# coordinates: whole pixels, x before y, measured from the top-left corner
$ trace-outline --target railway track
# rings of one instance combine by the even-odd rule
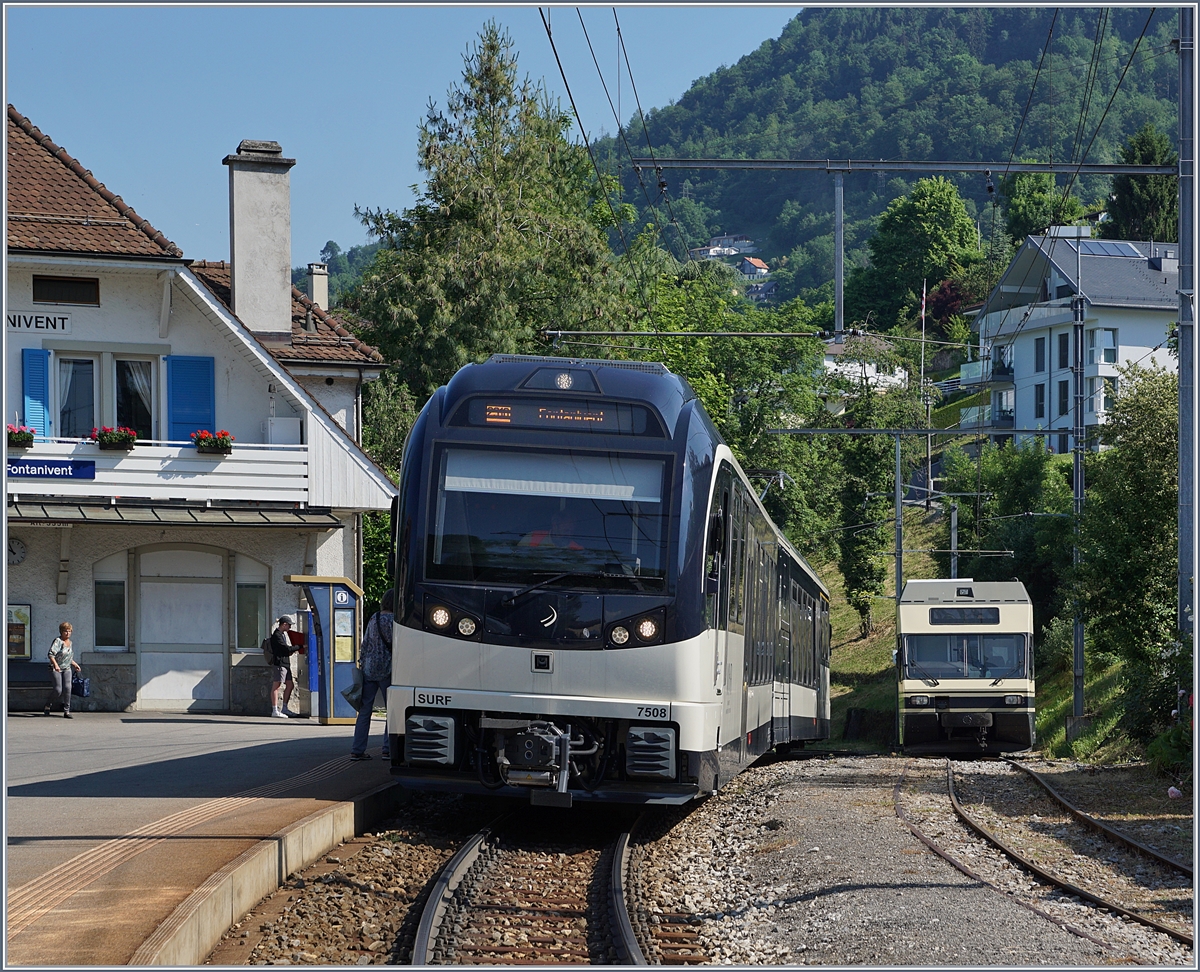
[[[958,821],[1046,886],[1096,905],[1105,913],[1129,919],[1193,948],[1191,869],[1115,831],[1067,803],[1042,781],[1013,775],[1012,771],[962,772],[956,785],[954,762],[946,760],[944,792]],[[949,852],[942,841],[926,834],[904,810],[900,795],[909,763],[897,784],[894,796],[897,812],[918,838],[973,878],[999,886],[961,858],[974,855]],[[1043,906],[1022,899],[1023,904],[1092,941],[1102,940],[1049,913]],[[1039,894],[1020,894],[1015,897],[1038,899]],[[1011,888],[997,888],[1011,894]]]
[[[469,839],[435,878],[419,921],[412,951],[413,965],[697,964],[706,960],[689,916],[653,914],[630,902],[630,832],[594,817],[582,827],[578,813],[569,816],[524,813],[502,816]]]

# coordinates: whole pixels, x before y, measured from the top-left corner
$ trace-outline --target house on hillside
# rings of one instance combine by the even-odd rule
[[[857,386],[865,385],[877,392],[883,392],[890,388],[907,388],[909,377],[907,370],[899,366],[889,368],[881,363],[892,351],[892,345],[876,335],[860,335],[846,338],[839,344],[835,339],[826,341],[823,364],[825,373]],[[821,394],[830,412],[838,416],[844,412],[847,392],[832,383]]]
[[[742,261],[738,264],[738,271],[745,277],[754,279],[767,276],[770,273],[768,265],[760,259],[755,257],[744,257]]]
[[[962,426],[982,429],[994,437],[1005,438],[1013,428],[1046,428],[1050,449],[1061,454],[1073,449],[1074,403],[1074,319],[1071,300],[1079,293],[1085,300],[1084,345],[1084,423],[1089,430],[1102,423],[1120,389],[1117,368],[1135,361],[1148,366],[1152,357],[1159,365],[1175,370],[1175,361],[1167,352],[1166,341],[1178,313],[1178,248],[1177,244],[1090,239],[1087,227],[1053,227],[1046,236],[1028,237],[973,321],[980,340],[981,360],[962,365],[960,388],[991,389],[991,403],[963,411]]]
[[[710,247],[730,248],[734,253],[753,253],[758,251],[754,241],[744,234],[726,234],[712,237],[709,242]]]
[[[748,299],[756,301],[764,301],[773,299],[776,293],[778,286],[777,282],[772,280],[768,280],[764,282],[746,284],[745,295]]]
[[[700,247],[689,250],[692,259],[699,260],[709,260],[718,259],[725,256],[735,256],[739,252],[733,247],[711,246]]]
[[[92,691],[86,708],[219,711],[266,715],[270,678],[259,645],[277,616],[304,608],[301,592],[283,581],[288,574],[338,575],[361,580],[362,513],[389,509],[396,487],[359,447],[362,385],[382,373],[383,360],[327,312],[316,265],[307,296],[291,286],[289,171],[293,164],[275,142],[244,141],[225,161],[230,177],[231,261],[218,263],[186,260],[180,249],[10,105],[8,109],[6,413],[36,433],[30,446],[7,445],[9,709],[40,710],[48,693],[45,654],[62,620],[69,620]],[[235,437],[229,455],[198,452],[193,432],[227,430]],[[103,426],[132,428],[136,439],[125,448],[102,448],[91,432]],[[297,680],[301,712],[309,705],[304,671]]]

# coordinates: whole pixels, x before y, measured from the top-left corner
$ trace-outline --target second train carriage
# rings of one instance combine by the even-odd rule
[[[1033,620],[1031,599],[1021,582],[990,582],[965,579],[908,580],[898,606],[898,697],[900,742],[906,752],[949,751],[964,748],[975,751],[998,752],[1028,750],[1035,742],[1035,691],[1032,644]]]
[[[714,790],[767,749],[827,738],[829,730],[829,602],[827,589],[766,514],[746,477],[686,382],[659,364],[497,355],[462,369],[423,408],[406,445],[394,529],[397,595],[388,719],[393,773],[407,786],[527,797],[534,803],[569,806],[574,799],[677,804]]]

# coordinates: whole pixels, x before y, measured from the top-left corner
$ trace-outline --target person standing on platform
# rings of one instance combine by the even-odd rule
[[[62,622],[59,626],[60,635],[52,643],[48,652],[48,658],[51,668],[52,694],[44,709],[44,715],[49,716],[53,705],[61,699],[64,717],[68,719],[72,718],[70,710],[72,690],[72,671],[81,671],[81,666],[73,659],[72,626],[69,622]]]
[[[380,608],[368,621],[364,633],[361,656],[363,679],[362,693],[352,741],[351,759],[357,761],[372,759],[366,751],[376,695],[381,693],[386,701],[386,690],[391,685],[393,624],[394,618],[394,590],[389,589],[382,597]],[[383,759],[390,759],[388,732],[385,724],[382,754]]]
[[[288,711],[287,706],[295,685],[289,657],[299,649],[293,646],[289,634],[294,620],[288,615],[283,615],[278,620],[276,630],[271,634],[270,643],[272,654],[272,684],[271,691],[272,717],[283,718],[295,717],[296,714]],[[279,697],[281,685],[283,689],[282,704]]]

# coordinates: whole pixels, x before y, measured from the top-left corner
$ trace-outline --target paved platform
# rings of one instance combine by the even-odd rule
[[[185,713],[78,713],[73,720],[16,712],[6,719],[7,965],[121,965],[146,959],[146,940],[163,941],[162,925],[179,924],[182,911],[196,910],[197,888],[214,886],[213,876],[238,870],[271,842],[283,847],[289,827],[295,837],[277,859],[296,858],[301,843],[309,854],[324,824],[356,801],[392,782],[380,752],[382,718],[373,727],[370,762],[349,760],[352,726],[322,726],[314,719],[277,719]]]

